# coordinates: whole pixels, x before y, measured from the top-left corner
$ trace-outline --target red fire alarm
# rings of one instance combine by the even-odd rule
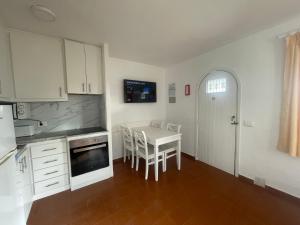
[[[190,85],[188,84],[189,85],[185,85],[185,96],[189,96],[190,94]]]

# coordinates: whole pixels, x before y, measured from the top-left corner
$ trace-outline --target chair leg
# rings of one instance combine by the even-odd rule
[[[132,157],[131,168],[134,168],[134,151],[132,151]]]
[[[149,169],[148,159],[146,159],[146,162],[145,165],[146,163],[145,168],[145,179],[146,181],[148,179],[148,175]]]
[[[167,166],[167,155],[165,152],[163,155],[163,172],[166,172]]]
[[[126,153],[127,151],[124,147],[123,156],[124,164],[126,161]]]
[[[139,165],[139,156],[140,155],[136,154],[136,171],[138,171]]]

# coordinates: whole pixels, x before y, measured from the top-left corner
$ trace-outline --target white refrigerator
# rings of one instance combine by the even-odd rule
[[[24,215],[24,209],[19,203],[19,199],[17,187],[16,182],[16,163],[15,159],[16,151],[16,145],[14,127],[13,121],[12,106],[10,105],[0,105],[0,225],[25,225],[26,223]]]

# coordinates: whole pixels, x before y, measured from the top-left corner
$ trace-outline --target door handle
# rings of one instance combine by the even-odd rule
[[[44,164],[48,164],[49,163],[59,161],[56,159],[53,160],[45,161]]]
[[[231,124],[234,125],[238,125],[239,124],[236,119],[236,117],[237,116],[233,115],[231,117]]]
[[[46,187],[50,187],[54,185],[59,184],[58,180],[57,182],[52,183],[45,186]]]
[[[106,144],[99,144],[101,145],[97,145],[89,147],[84,147],[79,149],[75,149],[74,148],[73,153],[78,153],[88,151],[94,150],[99,148],[103,148],[107,146]]]
[[[43,174],[47,176],[48,175],[54,174],[60,172],[57,170],[55,171],[50,172]]]
[[[62,87],[59,87],[59,96],[62,97]]]
[[[55,148],[50,148],[48,149],[43,149],[42,152],[50,151],[55,150],[57,149]]]
[[[86,84],[82,83],[82,91],[85,92],[85,85]]]

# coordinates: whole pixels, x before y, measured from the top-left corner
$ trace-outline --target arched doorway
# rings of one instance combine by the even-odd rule
[[[201,161],[229,173],[237,175],[237,147],[239,112],[239,86],[236,78],[233,73],[223,70],[214,70],[203,77],[198,88],[197,97],[197,135],[196,158]]]

